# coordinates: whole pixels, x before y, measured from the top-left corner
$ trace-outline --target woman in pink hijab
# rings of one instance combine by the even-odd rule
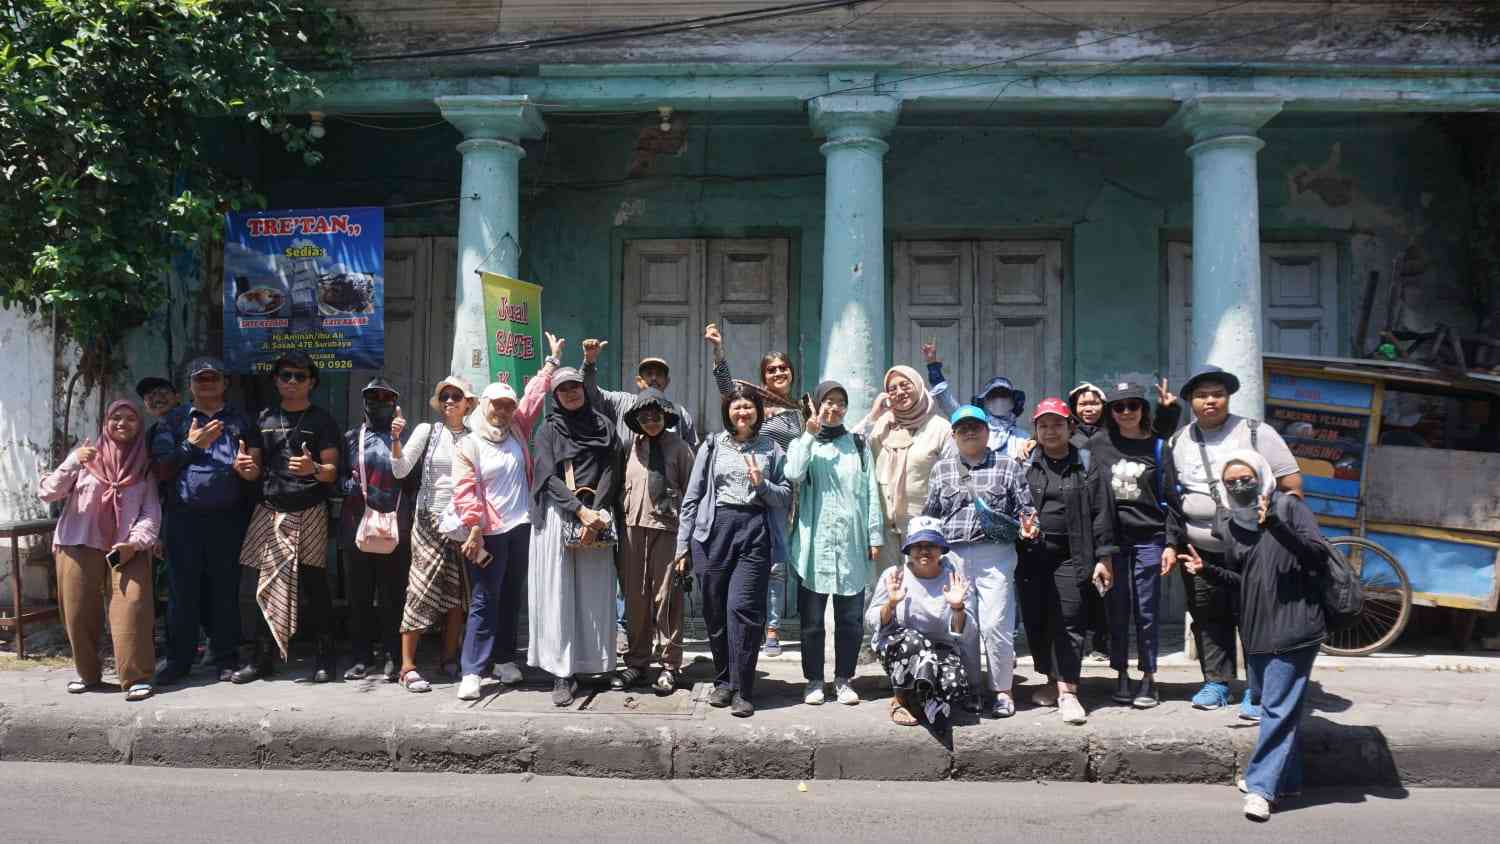
[[[98,653],[107,582],[110,593],[108,612],[119,684],[129,701],[143,700],[153,694],[150,681],[155,661],[152,635],[154,619],[150,549],[158,538],[161,511],[157,487],[148,469],[148,450],[141,413],[130,401],[120,400],[108,406],[98,439],[84,442],[56,470],[40,479],[41,500],[66,502],[54,534],[53,549],[66,630],[72,649],[78,678],[66,686],[69,693],[80,693],[101,686],[102,668]]]

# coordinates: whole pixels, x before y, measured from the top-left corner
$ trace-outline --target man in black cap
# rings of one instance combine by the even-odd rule
[[[1205,560],[1223,567],[1224,543],[1213,534],[1216,514],[1228,505],[1219,479],[1224,455],[1238,449],[1253,449],[1266,458],[1276,476],[1279,490],[1301,495],[1299,464],[1275,429],[1258,421],[1229,413],[1230,398],[1241,386],[1236,375],[1209,365],[1186,381],[1180,394],[1189,400],[1195,420],[1168,440],[1166,486],[1170,497],[1178,498],[1167,522],[1166,546],[1162,556],[1162,573],[1169,573],[1191,544]],[[1192,701],[1196,708],[1212,711],[1230,703],[1229,685],[1237,676],[1234,597],[1232,591],[1182,569],[1194,637],[1205,682]],[[1258,717],[1248,688],[1241,708],[1244,718]]]
[[[326,569],[328,520],[326,502],[333,493],[342,438],[338,424],[328,412],[312,404],[309,396],[319,380],[317,367],[305,352],[287,351],[274,360],[272,371],[280,402],[262,411],[257,422],[264,448],[261,502],[256,506],[239,559],[243,570],[240,598],[242,638],[255,631],[254,647],[242,647],[242,663],[231,679],[238,683],[248,682],[270,671],[273,648],[285,659],[299,625],[317,638],[317,657],[313,682],[331,682],[336,668],[336,656],[329,627],[332,607]],[[299,609],[299,593],[306,596],[308,608],[305,618]]]
[[[630,442],[635,433],[625,424],[625,415],[634,405],[638,394],[619,391],[601,390],[597,385],[597,358],[609,342],[590,338],[584,341],[582,347],[584,358],[582,373],[585,379],[585,387],[595,405],[617,421],[617,432],[621,442]],[[665,397],[671,380],[669,366],[662,357],[646,357],[639,362],[636,383],[638,390],[655,389]],[[689,411],[678,402],[674,406],[679,419],[676,425],[668,429],[677,433],[690,448],[696,449],[699,441],[694,421]]]
[[[213,357],[197,357],[188,366],[191,404],[171,409],[152,430],[151,449],[155,472],[166,488],[163,498],[164,542],[168,551],[168,633],[166,659],[155,678],[154,686],[169,686],[186,677],[192,667],[200,624],[208,631],[210,648],[221,680],[230,680],[241,633],[237,602],[240,574],[237,564],[249,514],[249,501],[243,484],[260,479],[261,436],[259,428],[226,401],[227,374],[223,362]]]
[[[363,423],[344,432],[342,460],[338,481],[343,496],[338,541],[349,564],[347,580],[350,614],[351,667],[344,673],[345,680],[360,680],[372,672],[375,641],[381,642],[385,657],[382,675],[389,683],[399,679],[400,640],[399,635],[411,561],[410,536],[421,472],[416,470],[403,479],[395,477],[392,461],[393,422],[400,414],[398,389],[384,377],[373,377],[363,389]],[[359,548],[357,533],[366,509],[379,513],[397,513],[399,541],[394,549],[384,552]]]
[[[157,376],[148,376],[138,381],[135,389],[149,415],[155,419],[160,419],[180,404],[180,396],[172,382],[168,379]]]

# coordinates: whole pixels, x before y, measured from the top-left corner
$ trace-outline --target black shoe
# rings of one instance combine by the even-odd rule
[[[734,717],[744,718],[751,717],[754,713],[755,709],[752,703],[736,692],[732,698],[731,713]]]
[[[560,677],[555,680],[551,699],[554,706],[561,708],[570,706],[574,701],[578,687],[576,681],[571,677]]]
[[[327,683],[332,681],[336,674],[337,659],[334,641],[331,636],[324,635],[319,637],[315,661],[315,669],[312,679],[314,683]]]
[[[368,675],[368,668],[365,662],[361,660],[357,660],[351,667],[344,672],[343,676],[345,681],[357,681],[365,679]]]
[[[1131,682],[1127,672],[1121,671],[1117,673],[1117,687],[1115,691],[1112,695],[1112,700],[1118,703],[1129,704],[1133,701],[1134,697],[1131,687]]]
[[[163,665],[156,673],[151,684],[155,687],[169,687],[181,682],[189,676],[189,670],[175,666],[168,662]]]
[[[708,697],[708,703],[715,708],[723,708],[729,706],[736,696],[733,690],[727,688],[715,687],[710,693]]]
[[[383,673],[387,682],[396,682],[400,677],[398,666],[393,659],[387,658],[383,667]]]
[[[1159,696],[1154,684],[1154,678],[1150,675],[1145,675],[1135,689],[1132,702],[1133,707],[1143,709],[1153,708],[1159,704]]]
[[[243,684],[272,675],[274,668],[274,664],[271,657],[272,648],[268,640],[258,639],[254,644],[241,646],[241,665],[231,674],[230,681],[236,684]]]
[[[613,674],[610,681],[610,687],[614,690],[626,690],[634,687],[640,683],[644,676],[643,672],[633,667],[627,667]]]

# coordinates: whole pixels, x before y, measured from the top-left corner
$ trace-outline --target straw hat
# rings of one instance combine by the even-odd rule
[[[477,404],[478,398],[467,381],[457,375],[450,375],[435,385],[433,394],[429,401],[429,405],[435,410],[441,412],[443,407],[439,397],[444,387],[453,387],[461,391],[472,407]]]

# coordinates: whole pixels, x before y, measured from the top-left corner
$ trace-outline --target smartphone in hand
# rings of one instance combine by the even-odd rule
[[[112,549],[104,555],[106,561],[112,569],[118,569],[122,564],[122,560],[118,549]]]

